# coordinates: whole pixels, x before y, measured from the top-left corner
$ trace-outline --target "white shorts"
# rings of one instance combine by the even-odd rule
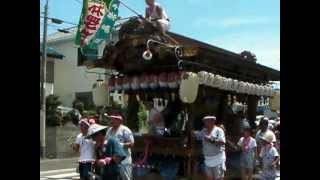
[[[223,178],[225,174],[226,168],[224,163],[221,164],[217,166],[213,167],[211,167],[205,166],[205,171],[206,175],[210,177],[214,177],[214,179],[218,179]]]
[[[156,21],[160,23],[162,28],[166,31],[168,31],[170,29],[170,25],[169,21],[164,19],[161,19]]]

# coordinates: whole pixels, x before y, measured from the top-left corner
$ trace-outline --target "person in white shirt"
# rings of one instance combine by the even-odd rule
[[[167,34],[166,32],[168,31],[170,27],[169,18],[166,13],[163,7],[159,4],[154,1],[156,0],[146,0],[146,3],[148,6],[145,11],[145,18],[158,29],[159,33],[166,38],[171,42],[174,44],[178,44],[178,42]]]
[[[273,138],[272,142],[275,143],[276,141],[276,137],[274,133],[269,129],[268,130],[269,125],[269,121],[268,118],[264,118],[260,121],[259,128],[260,126],[260,130],[256,133],[256,137],[255,138],[257,143],[258,149],[258,153],[260,153],[260,150],[262,146],[262,137],[267,133],[271,134],[271,135]]]
[[[262,178],[262,180],[275,180],[276,176],[276,166],[278,165],[280,158],[279,159],[279,154],[277,150],[274,146],[272,142],[273,142],[273,134],[272,134],[269,132],[267,132],[262,138],[262,143],[263,145],[259,156],[261,157],[263,167],[261,176]]]
[[[77,152],[80,152],[80,156],[78,161],[79,163],[79,167],[80,179],[83,180],[89,180],[90,176],[89,177],[89,173],[92,169],[92,165],[95,161],[95,146],[92,140],[86,138],[88,131],[89,128],[91,124],[95,122],[90,121],[86,118],[82,118],[79,123],[81,133],[77,135],[75,142],[73,145],[73,150]]]
[[[241,149],[240,163],[242,174],[242,179],[245,180],[252,180],[252,176],[255,165],[255,161],[257,158],[257,147],[256,140],[252,137],[251,136],[251,129],[247,127],[248,128],[245,128],[243,133],[243,137],[241,137],[237,144],[239,148],[240,149]]]
[[[215,125],[216,120],[216,116],[205,116],[203,119],[204,124],[204,128],[199,132],[194,132],[195,135],[197,139],[201,139],[202,141],[202,149],[205,160],[205,167],[206,179],[209,180],[222,180],[224,177],[226,169],[225,163],[226,161],[225,146],[226,140],[224,131],[219,127]]]
[[[106,114],[109,119],[110,117],[110,120],[111,128],[109,128],[106,134],[106,139],[113,138],[119,141],[120,145],[122,146],[124,151],[126,155],[126,158],[121,162],[120,169],[120,176],[122,180],[132,180],[132,164],[131,149],[134,145],[134,139],[132,131],[126,126],[122,124],[123,122],[123,117],[120,115],[113,115],[109,116]]]

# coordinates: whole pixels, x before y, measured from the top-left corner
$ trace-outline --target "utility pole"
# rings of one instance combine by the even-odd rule
[[[41,126],[40,133],[41,139],[40,137],[41,142],[42,156],[42,158],[46,158],[46,89],[45,85],[46,81],[46,74],[47,54],[47,33],[48,13],[48,0],[46,0],[44,15],[44,22],[43,33],[42,50],[41,69],[41,109],[40,116]]]

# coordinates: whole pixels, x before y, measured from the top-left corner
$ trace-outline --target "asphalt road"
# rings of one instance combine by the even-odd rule
[[[77,166],[77,158],[70,158],[68,159],[52,159],[40,160],[40,171],[45,171],[61,169],[76,168]]]

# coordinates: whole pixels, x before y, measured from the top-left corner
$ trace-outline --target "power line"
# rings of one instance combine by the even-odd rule
[[[75,23],[70,22],[56,18],[49,17],[47,18],[51,20],[51,21],[59,24],[64,23],[74,25],[78,25]],[[42,16],[40,16],[40,18],[45,18]]]
[[[78,3],[81,4],[83,3],[79,0],[74,0]]]

